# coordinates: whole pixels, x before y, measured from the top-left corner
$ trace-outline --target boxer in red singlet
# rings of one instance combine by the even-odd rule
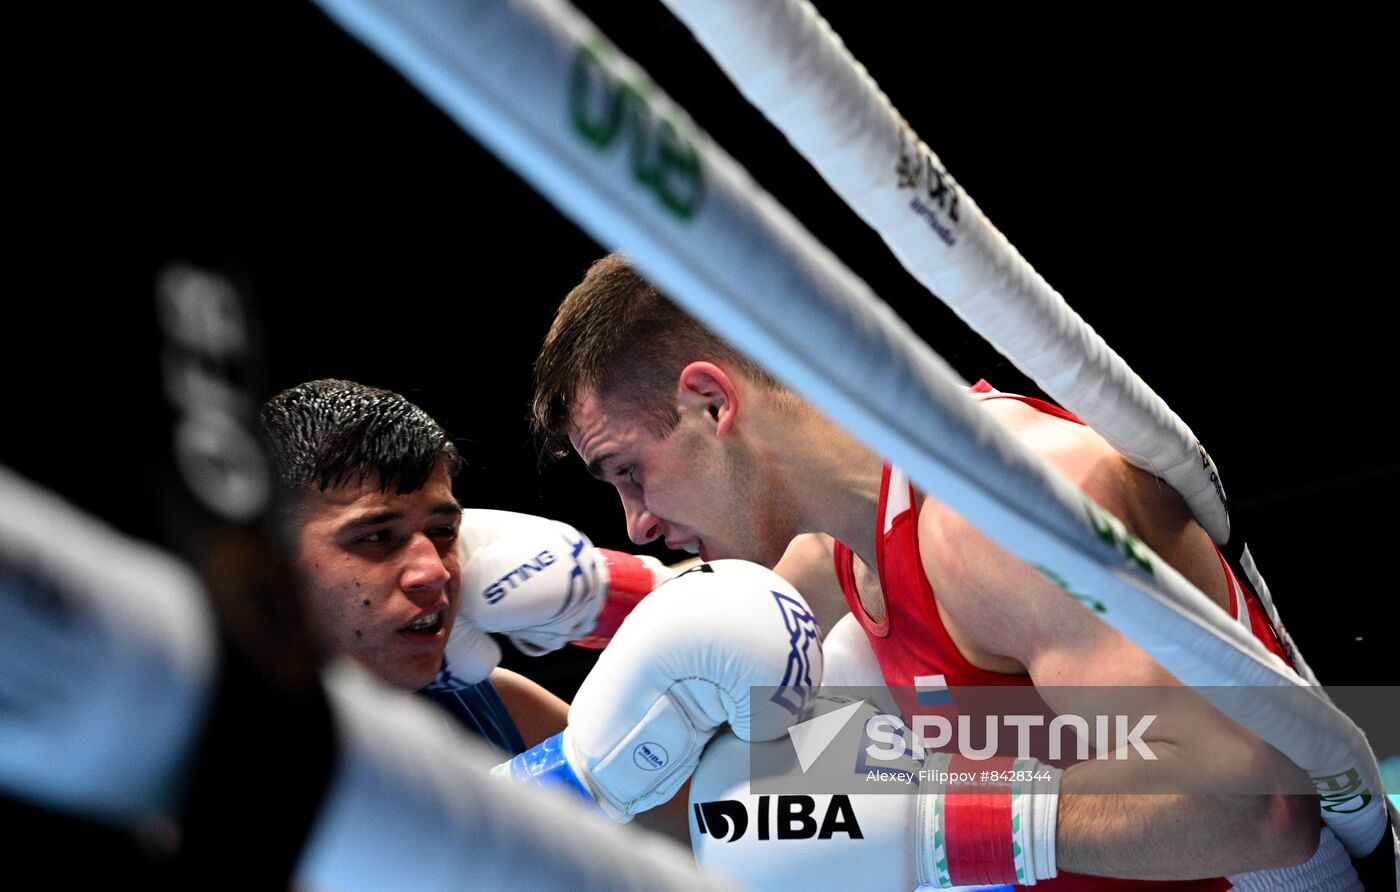
[[[916,676],[943,674],[951,684],[1032,684],[1053,710],[1059,686],[1173,685],[1177,682],[1142,650],[1103,623],[1055,583],[998,546],[930,495],[920,493],[860,442],[689,318],[613,255],[598,262],[562,304],[537,360],[534,423],[546,453],[558,456],[577,451],[593,475],[617,488],[632,540],[640,544],[658,539],[706,558],[738,557],[774,566],[800,588],[827,625],[849,608],[867,631],[888,685],[909,685]],[[1179,881],[1174,888],[1228,888],[1221,877],[1308,861],[1318,843],[1319,813],[1315,798],[1283,795],[1241,797],[1076,795],[1077,768],[1068,769],[1060,787],[1053,845],[1059,873],[1051,888],[1109,889],[1123,886],[1097,877]],[[1021,398],[1005,398],[974,387],[985,410],[1028,449],[1053,466],[1231,615],[1245,617],[1270,649],[1282,653],[1255,600],[1224,567],[1215,547],[1168,484],[1132,466],[1098,435],[1058,408]],[[1235,764],[1263,765],[1274,777],[1302,773],[1281,755],[1210,709],[1191,717],[1190,734],[1163,727],[1172,759],[1219,758],[1223,739]],[[1191,750],[1210,737],[1213,754]]]

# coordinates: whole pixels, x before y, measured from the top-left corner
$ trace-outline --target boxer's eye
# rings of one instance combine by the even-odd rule
[[[618,469],[618,474],[623,477],[629,482],[635,485],[638,483],[635,475],[636,465],[626,465]]]

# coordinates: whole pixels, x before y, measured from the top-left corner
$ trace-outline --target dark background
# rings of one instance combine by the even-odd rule
[[[456,434],[470,463],[457,488],[464,503],[551,515],[575,523],[601,545],[628,548],[615,496],[570,463],[537,471],[524,426],[531,360],[557,302],[602,251],[384,65],[309,5],[209,4],[97,12],[15,31],[35,54],[14,82],[13,289],[7,296],[3,459],[136,534],[161,537],[152,481],[165,447],[151,312],[155,269],[177,257],[230,274],[257,299],[266,333],[271,383],[280,388],[312,377],[346,377],[403,391]],[[1291,631],[1325,682],[1393,683],[1390,563],[1398,465],[1389,423],[1394,288],[1377,274],[1391,224],[1369,217],[1390,190],[1380,131],[1382,78],[1364,23],[1142,19],[959,19],[894,3],[820,3],[824,13],[914,126],[1010,240],[1193,428],[1210,449]],[[987,377],[1003,390],[1035,390],[921,290],[722,76],[658,3],[581,3],[595,22],[968,378]]]

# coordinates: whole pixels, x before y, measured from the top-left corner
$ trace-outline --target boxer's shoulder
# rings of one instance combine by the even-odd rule
[[[811,606],[822,629],[829,630],[848,610],[834,566],[834,538],[824,534],[803,534],[794,538],[773,570],[801,593]],[[864,592],[866,582],[858,581]],[[857,570],[864,567],[856,560]]]
[[[1129,464],[1103,437],[1087,426],[1039,409],[1033,405],[1014,399],[991,399],[980,401],[979,406],[1028,450],[1053,466],[1075,486],[1085,491],[1106,485],[1120,486]]]

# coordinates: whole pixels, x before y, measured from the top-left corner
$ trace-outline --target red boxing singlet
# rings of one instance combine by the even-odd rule
[[[989,685],[1033,686],[1029,676],[999,673],[975,667],[963,657],[939,618],[935,594],[924,572],[919,549],[917,523],[919,497],[905,474],[888,465],[884,466],[877,517],[877,570],[884,595],[885,617],[879,624],[872,621],[861,603],[855,581],[853,552],[839,541],[834,546],[835,571],[849,608],[865,631],[889,687],[915,688],[915,679],[941,675],[945,687]],[[1147,881],[1093,877],[1062,872],[1055,879],[1038,881],[1034,889],[1112,892],[1119,890],[1153,890],[1157,892],[1202,892],[1230,889],[1231,884],[1223,878],[1191,881]],[[1235,576],[1222,556],[1221,565],[1231,591],[1230,616],[1248,626],[1270,651],[1291,663],[1257,596]],[[983,380],[971,388],[975,399],[1010,398],[1026,403],[1043,412],[1074,423],[1084,423],[1066,410],[1035,398],[996,392]]]

